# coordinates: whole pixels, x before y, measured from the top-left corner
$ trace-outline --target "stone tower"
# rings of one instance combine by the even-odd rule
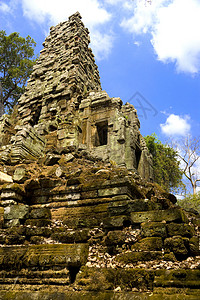
[[[101,89],[99,73],[89,44],[90,40],[88,29],[84,27],[78,12],[65,21],[50,29],[50,34],[43,44],[44,48],[41,52],[27,85],[25,93],[19,100],[18,110],[20,126],[16,127],[16,136],[12,138],[12,147],[7,147],[5,156],[5,149],[0,155],[5,158],[9,154],[12,163],[31,157],[41,157],[44,150],[68,146],[85,147],[95,156],[108,161],[112,161],[131,170],[136,170],[144,179],[152,180],[152,162],[144,140],[139,131],[140,125],[136,111],[130,103],[123,105],[120,98],[110,98],[106,92]]]
[[[199,241],[200,215],[194,211],[187,212],[176,205],[176,197],[168,193],[156,184],[140,178],[152,179],[151,158],[139,130],[140,125],[136,111],[131,104],[123,104],[120,98],[111,98],[101,88],[98,71],[91,51],[88,47],[89,42],[88,31],[84,27],[80,16],[77,12],[67,21],[52,28],[27,86],[26,92],[19,101],[18,111],[14,110],[10,116],[4,115],[0,120],[0,299],[74,300],[81,299],[122,299],[126,300],[139,299],[199,299],[200,257]]]

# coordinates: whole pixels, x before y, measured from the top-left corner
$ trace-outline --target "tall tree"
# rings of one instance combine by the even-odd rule
[[[145,138],[146,143],[150,153],[151,153],[153,158],[154,180],[166,190],[168,191],[168,192],[173,190],[174,189],[183,188],[182,177],[182,172],[180,168],[180,163],[178,159],[177,152],[171,147],[162,143],[155,134],[151,134],[153,135],[147,135]]]
[[[19,33],[14,32],[7,36],[5,31],[0,31],[0,95],[1,107],[8,109],[12,108],[17,102],[19,98],[24,91],[26,82],[31,73],[33,66],[35,62],[34,55],[34,48],[36,44],[33,39],[29,35],[25,38],[19,36]]]
[[[184,138],[180,140],[176,141],[172,141],[172,144],[175,149],[176,146],[178,156],[181,162],[183,173],[191,185],[193,192],[195,196],[198,184],[200,185],[200,138],[198,137],[193,137],[189,135]]]

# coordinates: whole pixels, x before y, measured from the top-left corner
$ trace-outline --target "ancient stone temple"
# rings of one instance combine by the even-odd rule
[[[166,192],[153,182],[152,161],[143,138],[139,131],[140,125],[135,108],[127,102],[124,106],[120,98],[111,98],[101,88],[99,73],[89,43],[89,33],[82,23],[80,14],[76,13],[66,21],[50,29],[50,34],[45,40],[43,49],[27,85],[25,94],[20,98],[18,106],[10,116],[3,115],[0,122],[0,299],[124,299],[199,299],[200,268],[199,235],[200,217],[197,212],[186,212],[176,204],[176,197]]]
[[[146,147],[144,140],[139,131],[140,124],[137,115],[136,111],[133,106],[129,104],[123,105],[121,99],[117,98],[110,98],[106,92],[102,91],[100,82],[99,73],[91,50],[88,46],[90,41],[88,31],[84,26],[81,20],[79,13],[69,17],[69,21],[62,23],[57,26],[50,29],[50,34],[46,39],[44,43],[44,48],[41,53],[33,72],[29,80],[25,94],[20,98],[18,109],[20,124],[16,129],[17,131],[15,136],[12,140],[12,147],[8,146],[9,150],[11,163],[27,158],[31,155],[35,157],[40,157],[42,152],[46,148],[84,145],[94,155],[101,157],[105,160],[111,160],[122,166],[124,166],[131,170],[136,170],[143,178],[152,179],[152,165],[151,158]],[[0,156],[6,157],[4,150]]]

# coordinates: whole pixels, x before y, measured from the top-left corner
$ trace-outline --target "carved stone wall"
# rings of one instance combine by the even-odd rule
[[[78,146],[83,143],[90,150],[92,154],[102,158],[108,161],[110,160],[129,169],[138,171],[141,176],[146,179],[152,180],[153,176],[152,171],[152,161],[145,144],[144,140],[139,131],[140,125],[136,111],[133,106],[129,104],[123,105],[121,99],[117,98],[110,98],[105,91],[102,91],[100,82],[99,73],[91,50],[88,46],[90,41],[88,31],[84,26],[81,20],[79,13],[76,13],[66,22],[61,23],[55,27],[50,28],[50,34],[46,39],[44,43],[44,47],[36,64],[33,72],[28,82],[25,94],[19,100],[19,106],[18,106],[20,126],[28,125],[34,128],[30,130],[35,134],[36,140],[35,145],[40,140],[42,135],[46,140],[46,149],[57,147]],[[22,155],[22,147],[20,147],[19,154],[19,159],[24,159],[28,151]]]

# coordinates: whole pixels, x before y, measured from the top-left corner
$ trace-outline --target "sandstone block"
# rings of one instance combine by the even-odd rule
[[[164,241],[164,246],[167,251],[167,249],[169,250],[175,254],[177,256],[183,257],[187,255],[188,253],[188,248],[187,250],[189,243],[189,239],[180,237],[181,236],[175,236],[171,238],[166,238]]]
[[[22,167],[17,167],[14,173],[13,178],[14,182],[21,183],[25,182],[28,178],[26,168]]]
[[[129,224],[130,226],[131,222],[131,221],[129,217],[127,216],[123,216],[124,215],[120,216],[110,217],[104,219],[103,222],[103,224],[104,228],[108,229],[121,228],[126,225]]]
[[[56,232],[56,229],[54,232],[51,236],[52,239],[62,243],[80,243],[87,242],[88,238],[89,240],[88,230],[86,229],[79,229],[81,230],[72,231],[68,231],[64,230],[63,232]]]
[[[51,213],[49,208],[42,207],[40,208],[33,208],[30,210],[29,217],[31,219],[50,219],[51,217]]]
[[[44,267],[48,268],[49,267],[62,265],[66,267],[69,266],[80,266],[86,263],[88,255],[88,244],[80,244],[51,244],[35,245],[29,246],[26,253],[23,258],[23,262],[25,266],[34,267]]]
[[[98,194],[100,197],[113,196],[124,194],[129,194],[130,192],[128,188],[129,187],[124,186],[122,187],[117,187],[105,189],[100,189],[98,190]]]
[[[193,236],[189,241],[189,248],[192,255],[200,255],[200,241],[198,236]]]
[[[188,220],[183,210],[176,208],[172,208],[174,209],[160,210],[156,211],[138,212],[132,212],[131,215],[131,219],[133,223],[140,223],[149,221],[156,222],[163,222],[161,221],[172,222],[174,221],[179,222],[188,222]]]
[[[161,251],[163,246],[162,238],[160,237],[149,237],[142,239],[131,246],[132,251],[133,250],[148,251]]]
[[[167,232],[169,236],[176,236],[178,235],[186,237],[192,237],[194,234],[194,228],[191,226],[187,224],[181,224],[173,223],[169,223],[171,224],[167,224]]]
[[[153,202],[148,199],[138,199],[130,201],[128,206],[129,206],[130,213],[131,212],[135,212],[146,211],[150,211],[156,209],[161,209],[161,205],[158,204],[160,203],[157,203]]]
[[[22,205],[15,205],[9,206],[4,208],[4,218],[5,220],[20,219],[25,219],[29,211],[29,207],[28,205],[24,205],[20,204]]]
[[[12,176],[9,175],[5,173],[1,172],[0,173],[0,183],[4,183],[8,182],[9,183],[13,182]]]
[[[166,228],[166,224],[161,222],[146,222],[141,224],[142,235],[145,237],[156,237],[156,236],[165,238],[167,235]]]
[[[114,230],[116,231],[109,231],[105,239],[105,243],[107,246],[116,245],[120,245],[124,243],[126,239],[126,234],[123,232],[119,230]]]
[[[162,252],[160,251],[145,251],[137,252],[132,251],[128,252],[117,255],[116,260],[117,261],[121,263],[128,264],[130,264],[139,261],[146,261],[157,260],[162,259]]]
[[[45,165],[49,166],[53,165],[57,163],[61,157],[60,155],[48,153],[46,156],[44,163]]]

